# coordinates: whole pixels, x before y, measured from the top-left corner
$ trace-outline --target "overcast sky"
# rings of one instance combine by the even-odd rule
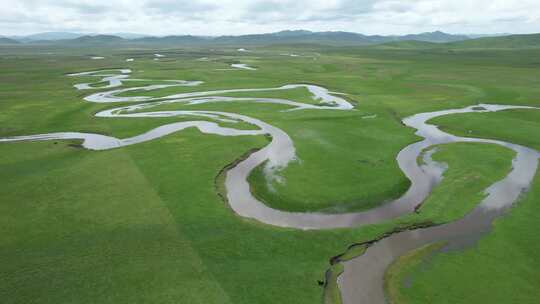
[[[349,31],[367,34],[401,34],[440,30],[453,33],[527,33],[540,32],[540,0],[348,0],[132,0],[0,0],[0,35],[13,35],[28,34],[46,31],[64,31],[102,33],[128,32],[159,35],[184,34],[207,35],[241,34],[270,32],[288,29],[304,29],[318,31]]]

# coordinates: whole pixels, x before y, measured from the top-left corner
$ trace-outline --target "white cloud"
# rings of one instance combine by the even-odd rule
[[[407,1],[389,0],[313,0],[309,1],[287,0],[223,0],[219,1],[205,0],[142,0],[138,1],[122,0],[0,0],[0,34],[24,34],[45,31],[116,32],[133,32],[162,35],[175,34],[220,35],[268,32],[287,29],[334,30],[354,31],[369,34],[399,34],[438,30],[456,33],[487,33],[508,32],[521,33],[540,32],[540,0],[411,0]]]

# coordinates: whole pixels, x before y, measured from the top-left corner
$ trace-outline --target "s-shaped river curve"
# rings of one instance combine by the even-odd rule
[[[169,80],[164,84],[127,88],[95,93],[85,97],[85,101],[104,103],[127,102],[143,102],[138,104],[97,112],[96,117],[123,118],[190,116],[229,122],[241,121],[258,126],[259,130],[242,130],[221,127],[215,122],[196,120],[163,125],[140,135],[123,139],[91,133],[65,132],[3,138],[0,142],[39,140],[77,139],[83,140],[83,147],[93,150],[104,150],[123,147],[156,139],[194,126],[204,133],[231,136],[269,134],[272,138],[270,144],[241,161],[227,172],[225,182],[228,203],[238,215],[276,226],[303,229],[327,229],[345,227],[354,227],[381,222],[413,211],[430,193],[433,188],[440,183],[445,168],[428,157],[425,165],[418,165],[417,158],[426,149],[433,145],[458,142],[476,142],[498,144],[514,150],[517,154],[513,162],[513,170],[508,176],[486,190],[488,196],[476,209],[461,220],[446,225],[400,233],[379,241],[367,251],[365,255],[345,263],[345,273],[338,279],[345,303],[385,303],[382,288],[382,276],[386,268],[394,258],[421,245],[435,241],[446,240],[453,244],[459,244],[479,237],[488,230],[492,221],[515,202],[520,194],[529,187],[535,174],[540,154],[536,151],[525,147],[500,141],[458,137],[441,131],[437,127],[426,123],[431,118],[458,113],[499,111],[510,109],[531,109],[530,107],[516,106],[484,105],[460,109],[418,114],[403,120],[405,125],[415,128],[423,140],[405,147],[396,157],[400,168],[411,181],[411,187],[402,197],[372,210],[361,212],[337,214],[287,212],[273,209],[258,200],[251,194],[247,178],[256,167],[266,163],[264,170],[270,176],[278,177],[279,171],[296,158],[293,141],[284,131],[260,120],[236,113],[212,111],[169,111],[139,112],[168,103],[194,104],[238,101],[285,104],[291,106],[291,110],[313,109],[322,110],[354,110],[352,105],[344,99],[334,95],[326,89],[318,86],[303,84],[295,84],[274,88],[218,90],[176,94],[162,97],[136,96],[120,98],[119,94],[132,91],[149,91],[176,86],[197,86],[202,82],[194,81]],[[315,98],[326,105],[306,104],[284,99],[266,98],[239,98],[218,96],[226,93],[272,91],[293,89],[304,86]],[[92,76],[103,77],[100,83],[110,83],[100,88],[113,88],[121,86],[124,81],[141,81],[136,79],[129,79],[130,70],[109,70],[78,73],[69,76]],[[79,90],[97,89],[91,83],[74,85]]]
[[[188,116],[230,122],[242,121],[257,126],[259,130],[240,130],[222,127],[214,122],[197,120],[167,124],[133,137],[121,139],[99,134],[72,132],[64,132],[2,138],[0,142],[35,140],[83,139],[83,147],[93,150],[104,150],[123,147],[152,140],[192,127],[198,128],[203,133],[231,136],[269,134],[273,140],[266,147],[254,153],[226,172],[225,182],[228,204],[238,215],[257,220],[270,225],[303,229],[326,229],[359,226],[374,223],[410,212],[428,196],[432,188],[440,181],[444,169],[436,163],[427,159],[427,165],[419,166],[416,162],[416,156],[422,151],[420,147],[399,155],[398,160],[402,169],[412,182],[412,186],[401,198],[370,211],[340,214],[310,213],[287,212],[273,209],[256,199],[251,193],[247,178],[256,167],[265,164],[264,171],[269,178],[278,178],[279,171],[296,159],[294,143],[284,131],[258,119],[235,113],[212,111],[146,111],[152,108],[169,103],[193,104],[240,101],[249,102],[283,104],[292,107],[288,111],[308,109],[353,111],[354,107],[346,100],[319,86],[304,84],[291,84],[273,88],[238,89],[203,91],[175,94],[161,97],[139,96],[121,96],[119,94],[140,91],[150,91],[178,86],[189,87],[200,85],[200,81],[167,80],[162,84],[155,84],[139,87],[119,88],[125,81],[144,81],[140,79],[129,79],[130,69],[85,72],[67,75],[72,77],[83,76],[91,76],[103,78],[97,83],[103,88],[114,88],[116,89],[90,94],[84,98],[87,102],[104,103],[137,102],[137,104],[115,108],[97,113],[95,117],[120,118],[128,118]],[[240,98],[219,96],[227,93],[275,91],[294,89],[301,87],[306,88],[321,105],[302,103],[284,99],[270,98]],[[97,89],[96,83],[84,83],[74,85],[79,90]]]

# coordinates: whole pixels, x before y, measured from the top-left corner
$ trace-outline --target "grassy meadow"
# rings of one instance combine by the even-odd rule
[[[425,248],[398,260],[390,270],[391,275],[388,280],[387,286],[397,300],[392,303],[424,303],[428,302],[445,303],[536,303],[538,296],[537,288],[540,276],[536,270],[540,265],[540,261],[537,257],[540,248],[536,241],[540,196],[540,179],[538,175],[530,190],[509,213],[496,221],[492,232],[480,241],[478,245],[463,252],[452,251],[443,253],[429,254],[429,248]],[[477,137],[505,140],[534,148],[540,150],[540,111],[530,110],[514,110],[495,113],[480,113],[476,115],[463,114],[437,118],[430,122],[441,126],[451,133]]]
[[[442,145],[433,157],[450,165],[444,179],[417,213],[375,225],[358,228],[317,231],[302,231],[272,227],[236,216],[217,193],[216,177],[220,170],[249,151],[267,144],[265,136],[219,137],[190,129],[150,142],[114,150],[95,152],[78,148],[75,141],[0,143],[0,262],[0,301],[4,303],[320,303],[323,299],[322,281],[330,258],[344,252],[350,244],[373,239],[393,229],[420,223],[444,223],[461,217],[483,198],[482,191],[510,171],[513,152],[497,146],[480,144]],[[275,87],[293,83],[314,83],[343,94],[356,105],[355,111],[286,111],[288,106],[242,102],[194,105],[165,105],[151,110],[197,109],[228,111],[258,118],[284,130],[293,139],[299,159],[281,172],[285,182],[269,184],[259,169],[249,177],[255,195],[269,205],[281,210],[337,212],[371,209],[406,192],[409,184],[394,160],[401,148],[420,139],[402,125],[401,119],[415,113],[467,106],[483,102],[539,106],[540,51],[534,49],[512,50],[416,48],[292,46],[255,46],[250,53],[238,53],[235,47],[162,49],[106,48],[54,48],[8,47],[0,49],[0,137],[67,131],[90,132],[125,138],[182,118],[154,118],[132,119],[92,117],[98,111],[123,105],[87,103],[81,99],[90,92],[74,90],[72,84],[97,80],[93,77],[67,77],[66,73],[115,68],[131,68],[133,78],[157,80],[177,79],[205,81],[201,86],[169,88],[153,92],[132,92],[128,94],[158,96],[182,92],[242,88]],[[416,263],[393,276],[394,289],[405,303],[421,303],[429,298],[434,303],[455,303],[461,295],[482,290],[475,298],[464,298],[463,303],[476,303],[493,289],[488,282],[497,282],[497,293],[490,297],[492,303],[502,303],[521,287],[521,303],[540,297],[540,291],[530,284],[538,283],[534,216],[540,189],[539,181],[507,217],[497,222],[496,229],[474,249],[434,256],[427,271]],[[508,111],[501,113],[456,115],[435,120],[449,132],[471,136],[498,138],[539,149],[539,112]],[[229,96],[286,98],[303,102],[314,102],[304,89],[286,91],[229,94]],[[222,70],[237,62],[249,64],[259,70]],[[411,288],[402,286],[403,277],[413,275]],[[303,54],[302,58],[279,55],[285,52]],[[90,60],[90,56],[104,56],[104,60]],[[167,55],[154,61],[153,53]],[[136,86],[142,83],[128,82],[126,86]]]

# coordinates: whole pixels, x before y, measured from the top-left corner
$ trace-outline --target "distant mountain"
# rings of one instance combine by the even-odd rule
[[[381,45],[386,48],[433,48],[438,47],[461,48],[509,48],[540,47],[540,34],[526,35],[514,35],[491,37],[486,37],[474,39],[466,35],[455,35],[438,31],[398,36],[365,35],[357,33],[336,31],[314,32],[303,30],[289,30],[273,33],[231,36],[207,37],[203,36],[181,35],[158,37],[126,33],[120,33],[116,35],[85,35],[63,32],[53,32],[31,35],[25,38],[25,43],[38,44],[58,44],[72,46],[97,46],[101,45],[114,46],[118,45],[133,46],[141,45],[154,47],[184,45],[228,45],[240,47],[254,45],[287,44],[313,44],[339,46],[358,46]],[[53,40],[60,37],[76,37],[67,39]],[[13,42],[5,39],[4,44]]]
[[[84,34],[68,32],[43,32],[45,33],[40,33],[24,36],[22,36],[16,37],[21,40],[32,41],[46,41],[57,40],[74,39],[83,36]]]
[[[282,31],[269,34],[271,35],[285,37],[292,37],[306,35],[312,34],[312,32],[311,31],[303,30],[284,30],[286,31]]]
[[[275,33],[237,36],[224,36],[215,38],[214,42],[222,43],[237,44],[286,43],[314,43],[318,44],[347,45],[366,45],[383,43],[395,41],[402,41],[411,40],[438,43],[443,43],[471,39],[464,35],[455,35],[444,33],[439,31],[435,32],[401,36],[395,36],[365,35],[356,33],[335,31],[329,32],[313,32],[301,30],[295,31],[284,31]]]
[[[68,32],[45,32],[24,36],[14,36],[8,37],[21,42],[33,42],[38,41],[42,42],[47,41],[55,41],[62,40],[75,39],[84,36],[95,36],[100,34],[91,34]],[[117,36],[126,39],[137,39],[146,37],[150,37],[148,35],[133,33],[124,33],[114,33],[108,35]]]
[[[134,44],[163,44],[167,45],[184,44],[226,44],[233,45],[282,44],[316,44],[339,45],[369,45],[397,41],[412,40],[441,43],[465,40],[470,38],[464,35],[453,35],[445,33],[439,31],[435,32],[401,36],[387,36],[373,35],[369,36],[357,33],[337,31],[317,32],[313,32],[305,30],[287,30],[273,33],[230,36],[209,37],[186,35],[180,35],[160,37],[148,36],[130,33],[121,33],[106,35],[85,34],[65,32],[52,32],[42,33],[16,38],[20,41],[34,43],[65,43],[69,40],[73,40],[73,44],[125,43]]]
[[[459,41],[468,40],[471,38],[465,35],[455,35],[449,34],[439,31],[434,32],[429,32],[418,34],[414,34],[402,36],[398,36],[398,40],[402,41],[407,40],[421,41],[426,42],[439,43],[443,43]]]
[[[2,37],[0,37],[0,45],[16,44],[20,44],[20,42],[16,40],[8,38]]]
[[[119,33],[113,33],[109,35],[111,35],[120,37],[126,39],[136,39],[148,37],[152,37],[149,35],[133,33],[125,33],[121,32]]]
[[[181,36],[176,36],[154,37],[147,37],[135,39],[130,40],[130,43],[143,44],[165,44],[169,45],[180,44],[196,44],[207,43],[211,38],[202,37],[198,36],[185,35]]]
[[[343,32],[320,32],[298,31],[284,31],[275,33],[234,36],[223,36],[212,39],[212,42],[220,44],[244,44],[248,45],[259,44],[283,44],[300,43],[304,44],[308,43],[340,45],[344,44],[351,45],[362,45],[371,43],[372,41],[362,34]]]
[[[86,35],[74,39],[62,40],[56,42],[65,44],[74,45],[103,45],[120,44],[126,42],[127,40],[122,38],[118,36],[110,35]]]

